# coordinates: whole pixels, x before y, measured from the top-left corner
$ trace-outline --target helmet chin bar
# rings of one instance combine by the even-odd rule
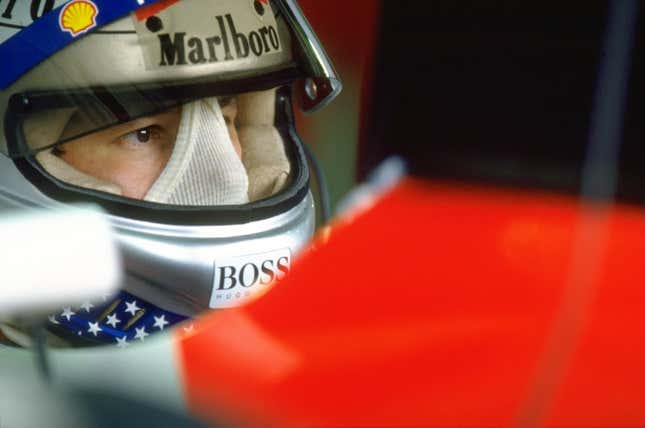
[[[236,306],[260,296],[271,288],[274,280],[279,279],[289,270],[294,256],[307,244],[313,234],[315,223],[313,198],[309,194],[300,204],[283,214],[267,219],[241,225],[164,228],[140,222],[121,221],[116,226],[126,271],[125,290],[156,305],[186,316],[193,316],[206,309]]]

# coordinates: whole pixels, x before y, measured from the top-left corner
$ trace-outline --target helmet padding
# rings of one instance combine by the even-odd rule
[[[238,105],[238,133],[242,149],[242,161],[246,168],[249,180],[249,200],[253,201],[268,197],[277,193],[284,188],[287,183],[290,172],[290,164],[285,152],[283,140],[274,125],[275,117],[275,105],[276,89],[249,93],[239,95],[237,99]]]

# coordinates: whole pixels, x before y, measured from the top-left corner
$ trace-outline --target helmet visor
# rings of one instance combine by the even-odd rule
[[[69,92],[64,95],[40,94],[22,95],[31,107],[22,115],[17,133],[22,147],[50,177],[65,184],[128,198],[170,205],[199,206],[240,205],[276,194],[289,183],[293,155],[289,156],[290,147],[281,132],[275,108],[279,105],[276,87],[239,93],[219,90],[218,85],[196,84],[179,88],[149,88],[144,91],[102,90]]]

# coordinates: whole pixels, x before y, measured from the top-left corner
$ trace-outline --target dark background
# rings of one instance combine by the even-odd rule
[[[317,115],[301,119],[305,136],[322,159],[330,179],[334,202],[381,160],[391,153],[403,153],[408,158],[413,173],[426,177],[579,194],[587,151],[593,104],[607,21],[608,2],[462,1],[415,1],[320,2],[301,0],[301,5],[336,63],[345,83],[345,91],[335,103]],[[617,194],[622,202],[643,202],[642,104],[645,40],[643,29],[638,28],[632,58],[623,136],[620,154]],[[373,127],[361,129],[361,102],[367,107]]]

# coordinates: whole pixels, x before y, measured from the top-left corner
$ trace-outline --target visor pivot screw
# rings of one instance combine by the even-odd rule
[[[265,12],[265,11],[264,7],[260,1],[256,0],[254,2],[254,8],[257,14],[261,16],[263,16]]]
[[[21,96],[19,102],[20,100],[20,106],[22,110],[23,111],[27,111],[30,107],[30,99],[26,96]]]
[[[317,90],[318,90],[317,86],[315,82],[312,78],[307,78],[305,82],[305,91],[308,97],[312,100],[316,100],[317,96]]]
[[[161,19],[156,16],[152,16],[147,19],[145,24],[147,29],[151,32],[157,32],[163,29],[163,23]]]

